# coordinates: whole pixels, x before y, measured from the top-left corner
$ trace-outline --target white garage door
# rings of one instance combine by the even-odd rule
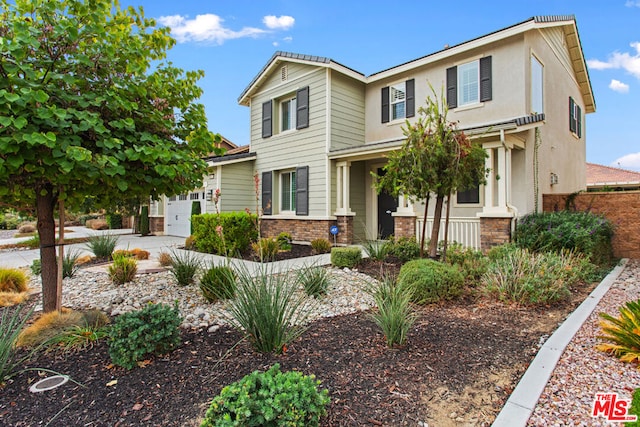
[[[192,207],[192,202],[195,201],[202,203],[202,192],[193,192],[193,193],[170,197],[167,202],[167,207],[165,217],[167,224],[167,235],[186,237],[190,236],[190,219]]]

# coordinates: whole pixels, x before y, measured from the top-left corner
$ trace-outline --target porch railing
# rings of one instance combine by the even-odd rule
[[[449,219],[449,225],[448,240],[450,243],[455,242],[459,243],[466,247],[470,247],[479,250],[480,248],[480,222],[479,218],[473,217],[453,217]],[[416,240],[420,241],[423,219],[418,217],[416,227]],[[429,239],[433,228],[433,218],[427,218],[426,235],[426,239]],[[440,241],[444,239],[445,223],[445,219],[443,216],[438,239]]]

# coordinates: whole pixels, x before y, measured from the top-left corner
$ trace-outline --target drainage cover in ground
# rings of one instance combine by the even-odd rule
[[[55,375],[50,377],[45,378],[33,384],[29,389],[33,393],[43,392],[54,389],[66,383],[69,379],[69,377],[64,375]]]

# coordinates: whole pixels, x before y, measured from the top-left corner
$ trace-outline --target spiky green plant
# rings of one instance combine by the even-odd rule
[[[197,254],[192,251],[180,251],[174,250],[171,255],[171,266],[170,270],[177,282],[178,286],[186,286],[195,282],[195,277],[201,266],[201,260]]]
[[[597,337],[609,342],[596,345],[597,349],[611,354],[617,357],[623,362],[640,362],[640,299],[636,301],[629,301],[624,306],[619,308],[620,315],[615,317],[607,313],[600,313],[600,324],[603,334]]]
[[[328,270],[319,266],[310,266],[297,271],[297,279],[303,286],[307,295],[312,297],[319,298],[327,293],[330,283],[330,276]]]
[[[33,308],[29,310],[23,315],[24,306],[20,306],[14,309],[3,309],[0,318],[0,384],[2,384],[19,372],[18,368],[33,354],[33,351],[28,353],[20,353],[16,351],[16,342],[27,321],[33,312]]]
[[[205,299],[210,302],[215,302],[222,299],[229,299],[234,297],[236,288],[236,277],[234,272],[229,266],[210,266],[201,277],[199,287]]]
[[[377,261],[382,261],[386,258],[389,253],[391,249],[392,243],[387,240],[367,240],[362,243],[362,245],[365,251],[370,258]]]
[[[415,322],[418,316],[411,306],[412,290],[407,286],[398,282],[392,277],[385,275],[379,283],[369,288],[369,292],[373,297],[377,305],[378,309],[370,315],[373,320],[382,330],[389,348],[397,345],[403,345],[406,341],[408,333]]]
[[[0,268],[0,291],[7,292],[25,292],[28,288],[28,280],[27,276],[24,271],[18,269],[12,268]]]
[[[123,254],[114,255],[113,263],[108,268],[108,273],[110,278],[114,284],[122,285],[122,284],[133,281],[137,272],[137,260],[134,258]]]
[[[119,239],[118,235],[106,234],[102,234],[89,237],[86,243],[87,248],[92,251],[94,255],[98,258],[110,258],[116,246]]]

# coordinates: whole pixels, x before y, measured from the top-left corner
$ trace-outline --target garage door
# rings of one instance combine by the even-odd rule
[[[167,234],[173,236],[188,237],[190,234],[190,219],[193,201],[202,202],[202,192],[193,192],[193,193],[170,197],[167,202],[166,216],[167,226]]]

